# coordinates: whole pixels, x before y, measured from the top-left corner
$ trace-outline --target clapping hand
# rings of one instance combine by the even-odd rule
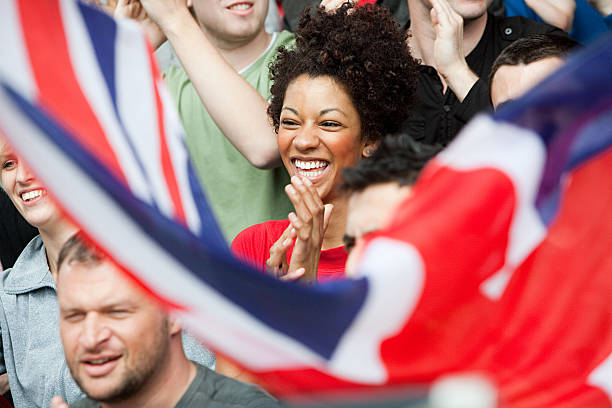
[[[294,205],[295,211],[289,214],[290,224],[270,250],[270,257],[267,262],[268,272],[284,280],[294,280],[299,279],[303,282],[316,282],[319,258],[324,237],[333,207],[330,203],[324,206],[315,188],[307,178],[297,175],[292,177],[292,183],[286,187],[285,191]],[[287,251],[295,239],[295,243],[290,263],[287,263]]]

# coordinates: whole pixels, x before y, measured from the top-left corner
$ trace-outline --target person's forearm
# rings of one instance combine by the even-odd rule
[[[543,21],[559,28],[567,32],[571,31],[573,23],[575,9],[576,5],[574,0],[563,0],[556,3],[546,0],[525,0],[526,5],[532,9]]]
[[[229,140],[247,159],[250,163],[259,168],[270,168],[280,165],[280,160],[275,133],[267,117],[267,103],[259,93],[227,63],[205,36],[186,8],[177,18],[173,18],[171,23],[167,23],[162,28],[207,110],[219,128]]]
[[[441,72],[441,75],[460,102],[463,102],[470,90],[479,78],[469,67],[467,64],[453,68],[449,68],[447,72]]]

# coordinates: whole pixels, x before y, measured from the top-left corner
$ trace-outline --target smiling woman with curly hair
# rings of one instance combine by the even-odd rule
[[[356,8],[347,3],[331,14],[320,8],[306,10],[301,17],[296,34],[296,47],[287,49],[282,47],[270,69],[273,83],[268,114],[277,133],[280,156],[293,181],[285,189],[295,208],[287,220],[267,222],[250,227],[238,235],[231,246],[235,254],[259,267],[266,268],[270,273],[287,280],[300,279],[307,282],[343,278],[346,254],[342,246],[346,215],[346,195],[338,188],[342,182],[342,169],[372,155],[383,135],[396,133],[407,118],[414,103],[417,78],[417,62],[411,57],[405,35],[385,7],[371,6]]]

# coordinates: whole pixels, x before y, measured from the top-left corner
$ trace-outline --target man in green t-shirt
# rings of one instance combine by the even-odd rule
[[[266,110],[270,86],[268,67],[280,45],[291,46],[295,40],[289,32],[270,34],[263,29],[269,0],[250,0],[246,2],[234,0],[194,0],[190,11],[181,0],[142,0],[138,2],[119,0],[115,15],[134,18],[142,23],[154,47],[169,40],[183,67],[171,67],[166,73],[166,82],[176,102],[187,136],[187,146],[198,175],[214,213],[227,240],[231,241],[237,233],[248,226],[268,220],[285,218],[292,208],[283,188],[290,180],[281,164],[276,143],[276,136],[267,119]]]

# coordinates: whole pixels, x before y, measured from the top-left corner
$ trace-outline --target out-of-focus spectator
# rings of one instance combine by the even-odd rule
[[[76,228],[70,224],[52,202],[46,190],[4,141],[0,140],[0,184],[14,205],[27,222],[37,228],[39,235],[32,239],[20,255],[12,268],[4,271],[0,280],[0,322],[2,345],[0,356],[0,373],[7,373],[11,394],[16,407],[48,407],[52,397],[59,394],[70,403],[82,397],[82,393],[73,380],[68,371],[64,357],[58,327],[57,297],[55,284],[57,273],[56,265],[62,244],[75,232]],[[214,365],[214,357],[190,336],[185,336],[189,357],[204,364]]]
[[[417,77],[416,62],[410,55],[405,35],[385,7],[359,7],[344,5],[335,13],[329,14],[319,8],[303,15],[296,32],[296,48],[279,51],[279,58],[271,69],[273,77],[272,98],[268,112],[278,134],[278,143],[283,162],[292,179],[292,185],[287,187],[287,192],[297,210],[287,220],[266,222],[246,229],[236,237],[232,245],[233,252],[262,269],[267,269],[278,276],[302,277],[306,282],[343,278],[346,256],[342,242],[346,220],[347,197],[339,189],[342,179],[342,169],[372,155],[384,134],[397,132],[409,113],[413,103]],[[329,205],[333,205],[333,211],[329,217]]]
[[[606,22],[601,14],[591,6],[587,0],[505,0],[506,12],[508,16],[522,16],[527,17],[536,21],[542,21],[557,27],[569,33],[573,38],[582,43],[586,44],[593,41],[608,30]]]
[[[137,19],[147,30],[154,46],[159,46],[167,37],[182,65],[172,66],[166,72],[166,81],[171,94],[175,99],[187,136],[187,147],[214,213],[226,238],[230,240],[245,227],[265,220],[281,218],[291,209],[291,204],[281,189],[290,181],[280,165],[275,134],[265,114],[270,85],[268,65],[275,58],[277,46],[293,44],[293,35],[287,32],[270,34],[265,31],[264,23],[268,10],[268,0],[257,0],[246,3],[237,2],[231,4],[208,0],[194,0],[190,11],[182,1],[141,0],[120,0],[114,14]]]
[[[518,40],[503,51],[494,62],[491,73],[490,82],[490,91],[492,103],[495,109],[506,103],[521,96],[556,70],[563,64],[565,58],[579,43],[570,38],[553,34],[543,34],[528,37]]]
[[[166,315],[161,308],[112,264],[77,235],[69,239],[61,250],[58,261],[57,283],[59,310],[59,326],[66,360],[73,378],[88,397],[75,403],[72,407],[109,407],[276,407],[280,405],[271,396],[251,385],[245,384],[217,374],[204,366],[192,363],[186,356],[181,341],[181,325],[179,321]],[[54,398],[53,407],[68,407],[60,398]]]
[[[517,39],[532,34],[561,31],[557,28],[521,17],[507,18],[496,17],[486,12],[493,0],[408,0],[411,18],[409,43],[414,56],[422,60],[421,72],[418,92],[420,102],[405,127],[406,132],[419,141],[431,144],[448,144],[464,125],[477,113],[490,107],[489,92],[487,80],[493,60],[507,46]]]
[[[395,210],[410,194],[411,188],[425,164],[441,150],[441,146],[432,146],[415,142],[413,138],[406,134],[385,136],[375,153],[369,159],[360,161],[355,167],[345,169],[343,173],[344,182],[342,188],[349,196],[345,234],[343,239],[348,255],[346,266],[347,276],[354,277],[356,272],[357,257],[360,252],[364,237],[384,227],[391,222]]]

